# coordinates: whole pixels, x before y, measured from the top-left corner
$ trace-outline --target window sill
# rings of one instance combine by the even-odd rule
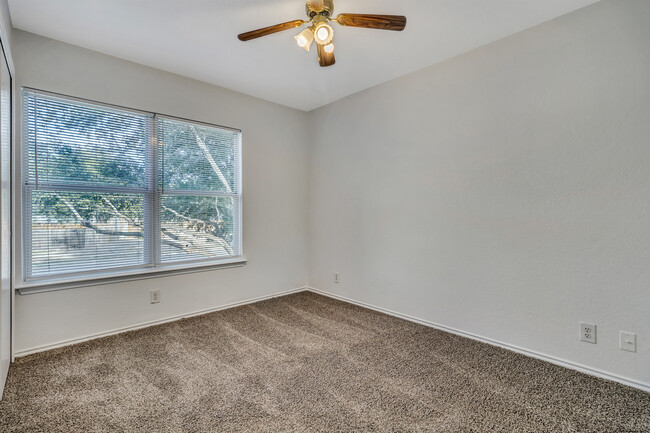
[[[45,281],[30,281],[24,282],[19,286],[14,289],[21,295],[26,295],[45,292],[83,287],[102,285],[121,282],[163,277],[173,275],[201,272],[219,269],[238,267],[246,265],[247,261],[244,257],[237,257],[217,262],[206,262],[189,264],[180,264],[154,268],[143,268],[126,272],[107,272],[71,278],[48,279]]]

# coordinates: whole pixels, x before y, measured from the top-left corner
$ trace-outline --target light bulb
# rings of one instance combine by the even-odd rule
[[[325,26],[321,26],[318,30],[317,35],[318,39],[322,41],[327,39],[329,35],[329,31],[328,30]]]
[[[317,43],[321,45],[325,45],[329,44],[332,40],[333,36],[333,31],[332,27],[325,22],[320,23],[316,24],[314,35]]]
[[[334,44],[332,43],[329,44],[324,46],[323,48],[325,52],[325,53],[329,54],[333,53],[334,49]]]
[[[295,37],[297,45],[307,51],[309,51],[314,38],[313,30],[311,28],[307,28]]]

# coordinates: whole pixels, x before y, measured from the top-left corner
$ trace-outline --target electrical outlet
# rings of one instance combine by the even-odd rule
[[[593,343],[591,344],[596,344],[596,325],[584,323],[580,323],[580,340],[584,342]]]
[[[626,351],[632,352],[636,352],[636,334],[624,331],[620,331],[620,349]]]
[[[150,291],[150,303],[152,304],[159,303],[160,301],[160,289],[154,289]]]
[[[340,283],[340,274],[339,272],[335,272],[334,275],[334,282],[336,283]]]

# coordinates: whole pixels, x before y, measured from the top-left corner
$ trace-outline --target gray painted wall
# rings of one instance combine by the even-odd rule
[[[11,46],[12,42],[12,37],[13,29],[11,23],[11,18],[8,4],[8,0],[0,0],[0,15],[1,27],[4,34],[7,40],[7,45]]]
[[[650,145],[650,51],[650,2],[639,0],[604,1],[451,60],[360,93],[310,113],[303,113],[222,89],[23,32],[13,33],[18,84],[67,94],[241,128],[244,134],[244,251],[251,263],[240,268],[22,296],[16,298],[16,350],[21,351],[300,287],[308,281],[315,288],[641,383],[650,386],[650,266],[650,200]],[[598,345],[577,342],[579,320],[598,324]],[[638,353],[618,351],[618,330],[638,332]],[[150,306],[147,292],[154,287],[162,289],[162,303]],[[334,271],[341,272],[341,283],[333,283]]]
[[[13,41],[18,86],[26,86],[99,101],[238,128],[243,132],[243,228],[244,254],[250,262],[243,267],[45,293],[16,296],[15,349],[18,353],[61,342],[224,305],[302,287],[306,281],[307,180],[306,113],[250,97],[231,91],[21,31],[15,30]],[[149,290],[153,288],[161,288],[161,303],[153,305],[149,304]],[[21,209],[15,209],[17,221]]]
[[[559,359],[628,378],[650,386],[650,27],[650,2],[645,0],[603,1],[456,58],[352,96],[310,113],[314,138],[310,169],[310,286],[336,294]],[[580,320],[598,324],[598,342],[594,345],[578,341]],[[618,350],[619,330],[638,332],[638,353]],[[334,283],[333,272],[341,272],[341,283]]]

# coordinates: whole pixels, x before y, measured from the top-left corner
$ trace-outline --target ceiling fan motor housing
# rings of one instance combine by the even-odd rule
[[[311,3],[319,3],[317,2],[307,2],[306,7],[306,13],[310,18],[316,15],[320,14],[324,15],[328,17],[333,14],[334,8],[333,0],[322,0],[320,3],[322,4],[322,8],[316,9]]]

